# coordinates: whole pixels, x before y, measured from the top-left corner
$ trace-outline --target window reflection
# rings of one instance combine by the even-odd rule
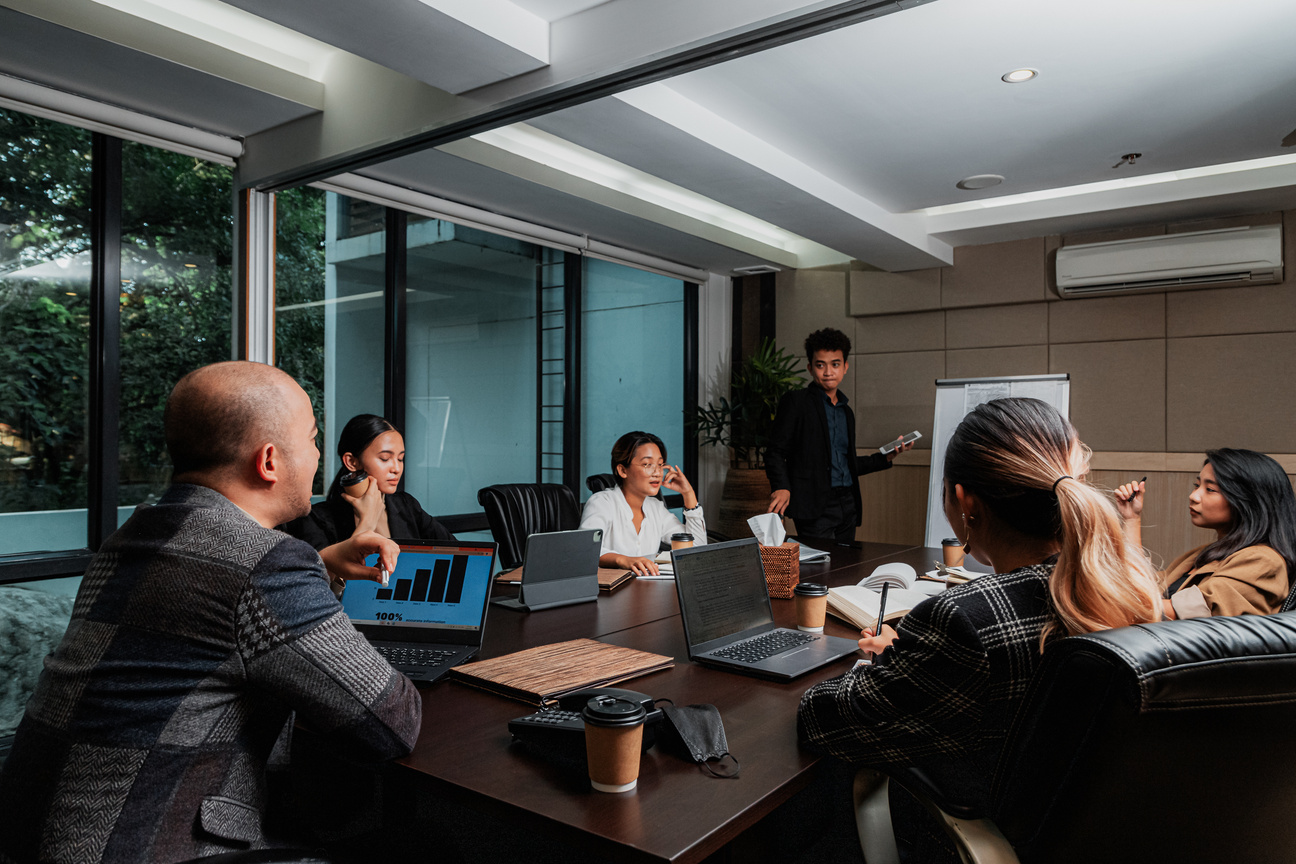
[[[89,218],[91,137],[88,132],[15,112],[0,110],[0,334],[0,532],[0,554],[85,547],[87,540],[87,469],[86,436],[90,257]]]

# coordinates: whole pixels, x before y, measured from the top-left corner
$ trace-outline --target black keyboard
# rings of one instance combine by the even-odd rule
[[[392,665],[398,667],[434,667],[442,665],[447,662],[456,655],[458,651],[434,648],[375,646],[377,651]]]
[[[736,661],[754,663],[781,653],[795,647],[815,641],[820,637],[816,635],[790,630],[776,630],[712,652],[712,656]]]

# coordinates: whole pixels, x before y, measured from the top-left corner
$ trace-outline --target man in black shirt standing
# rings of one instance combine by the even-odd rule
[[[912,448],[912,442],[888,454],[874,453],[862,458],[856,456],[854,415],[845,396],[838,389],[848,369],[851,344],[844,332],[827,328],[810,334],[804,343],[812,380],[805,389],[786,394],[780,401],[766,457],[766,473],[773,490],[767,511],[794,518],[798,536],[835,538],[839,543],[851,541],[861,521],[861,498],[857,476],[889,468],[896,452]]]

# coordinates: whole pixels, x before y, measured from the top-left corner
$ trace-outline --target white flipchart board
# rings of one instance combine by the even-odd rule
[[[955,536],[944,515],[941,496],[945,453],[949,440],[962,418],[978,405],[996,398],[1015,397],[1034,397],[1051,404],[1064,416],[1069,416],[1069,374],[1062,374],[937,380],[927,516],[924,546],[939,547],[943,539]]]

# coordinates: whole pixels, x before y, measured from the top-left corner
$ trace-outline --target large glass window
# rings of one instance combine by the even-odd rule
[[[669,463],[684,465],[684,430],[683,426],[684,282],[600,259],[585,258],[583,274],[582,324],[581,441],[582,477],[608,472],[611,447],[620,435],[637,429],[658,435],[666,446]]]
[[[128,519],[137,503],[157,500],[171,481],[163,428],[163,411],[168,394],[178,379],[199,366],[230,359],[232,224],[231,202],[232,170],[223,166],[129,141],[122,146],[123,176],[120,321],[121,337],[121,392],[119,435],[119,522]]]
[[[344,424],[357,413],[383,414],[384,353],[385,208],[368,202],[312,189],[296,189],[276,195],[276,363],[295,377],[309,393],[324,433],[321,467],[314,492],[323,495],[339,467],[336,445]]]
[[[87,544],[87,461],[86,440],[90,255],[89,206],[91,179],[91,136],[88,132],[31,116],[0,110],[0,429],[0,554],[82,548]]]
[[[536,470],[537,275],[540,249],[531,244],[438,220],[411,217],[407,229],[406,489],[433,515],[480,512],[476,497],[478,489],[496,483],[535,482]]]

